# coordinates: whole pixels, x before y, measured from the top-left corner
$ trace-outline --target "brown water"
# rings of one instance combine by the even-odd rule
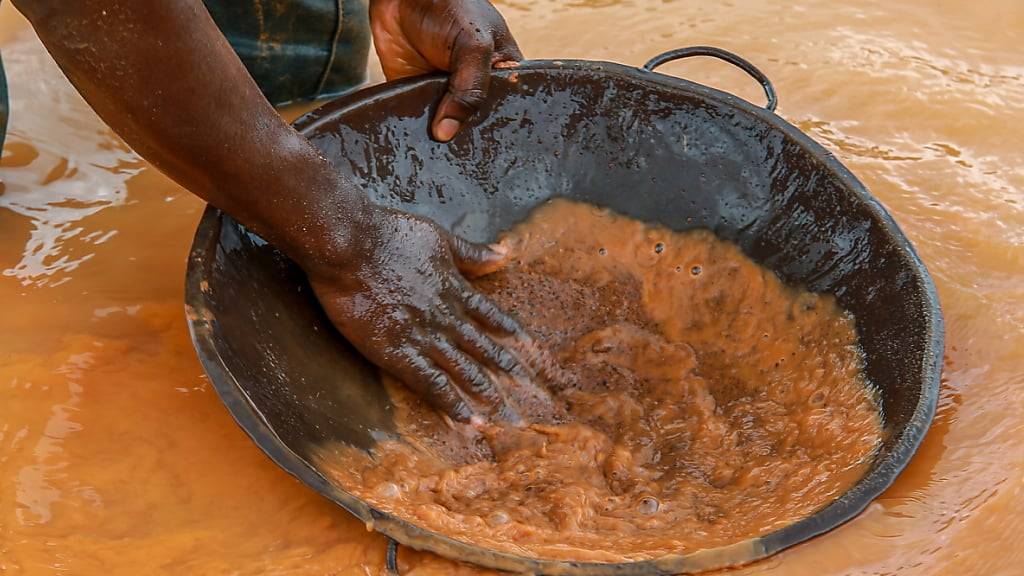
[[[8,3],[0,6],[0,44],[12,87],[11,131],[4,151],[0,205],[0,297],[5,304],[0,332],[0,574],[171,574],[378,575],[383,561],[384,540],[280,471],[237,429],[202,375],[188,340],[182,312],[182,281],[187,248],[202,205],[126,151],[74,94]],[[746,575],[1022,574],[1024,548],[1017,543],[1024,524],[1024,246],[1024,14],[1020,0],[867,2],[696,2],[585,0],[568,3],[525,0],[500,5],[529,57],[611,59],[637,65],[661,50],[689,44],[717,44],[749,56],[776,81],[781,97],[780,113],[834,151],[892,211],[935,276],[948,325],[945,370],[937,419],[919,452],[897,483],[851,524],[737,573]],[[678,63],[664,68],[756,100],[762,96],[726,64]],[[400,556],[408,574],[477,574],[482,572],[402,549]]]
[[[371,455],[352,447],[319,450],[316,465],[346,490],[409,522],[480,547],[528,557],[574,561],[623,562],[739,545],[810,516],[853,487],[869,468],[883,435],[876,396],[868,385],[852,317],[839,308],[834,297],[785,286],[772,272],[749,259],[737,246],[704,229],[677,233],[586,204],[560,199],[543,204],[502,238],[512,259],[505,269],[474,280],[474,285],[519,319],[546,361],[554,410],[520,411],[533,417],[529,426],[450,422],[414,395],[386,379],[402,438],[376,444]]]

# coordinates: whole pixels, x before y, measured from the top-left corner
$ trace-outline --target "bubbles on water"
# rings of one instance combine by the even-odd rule
[[[390,482],[386,482],[377,486],[376,491],[379,496],[383,498],[390,499],[397,498],[401,492],[395,483]]]
[[[654,252],[658,254],[662,253],[663,252],[665,248],[665,244],[663,242],[659,242],[655,245],[654,250]]]
[[[652,496],[645,496],[640,499],[637,510],[640,514],[650,515],[656,513],[660,508],[660,503],[658,499]]]
[[[824,405],[825,401],[825,392],[821,390],[817,390],[810,396],[809,400],[809,404],[813,406],[820,406]]]
[[[699,276],[702,272],[702,267],[699,265],[695,265],[691,267],[690,272],[692,276]]]
[[[491,526],[498,526],[506,524],[510,521],[510,516],[505,512],[500,510],[492,513],[486,519],[487,523]]]
[[[607,249],[603,247],[601,247],[600,249],[599,247],[598,254],[602,256],[608,255],[607,254]]]

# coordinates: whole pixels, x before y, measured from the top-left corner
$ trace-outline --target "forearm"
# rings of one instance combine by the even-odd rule
[[[297,258],[323,250],[325,241],[333,251],[347,244],[366,204],[364,194],[344,179],[307,141],[280,118],[261,93],[199,0],[78,0],[74,1],[18,0],[14,4],[30,19],[40,38],[73,84],[99,115],[137,152],[184,187],[229,213]]]

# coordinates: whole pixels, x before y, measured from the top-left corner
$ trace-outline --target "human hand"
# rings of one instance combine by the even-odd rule
[[[446,143],[485,100],[489,87],[491,67],[512,66],[522,59],[522,55],[503,18],[487,0],[370,0],[371,27],[375,44],[385,75],[389,80],[439,71],[451,72],[447,91],[440,102],[431,126],[433,137]]]
[[[304,266],[316,294],[331,321],[350,342],[371,361],[388,371],[439,409],[458,421],[468,421],[473,415],[519,423],[524,409],[551,403],[547,392],[536,385],[530,373],[509,348],[529,349],[529,337],[518,324],[477,291],[463,278],[486,274],[503,266],[505,255],[500,248],[471,243],[450,234],[426,219],[373,205],[358,229],[358,250],[349,250],[340,258],[318,258],[315,264]]]

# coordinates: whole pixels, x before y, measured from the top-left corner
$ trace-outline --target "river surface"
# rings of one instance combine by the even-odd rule
[[[141,161],[107,130],[70,87],[19,15],[7,2],[0,9],[0,45],[11,83],[12,117],[0,175],[0,396],[0,575],[234,574],[375,576],[381,573],[385,540],[275,467],[236,426],[204,376],[190,345],[182,308],[184,261],[203,204]],[[749,57],[772,77],[781,93],[779,113],[835,152],[894,214],[935,277],[948,326],[945,366],[937,417],[921,449],[896,484],[855,520],[830,533],[730,575],[1015,575],[1024,569],[1024,336],[1024,4],[1018,0],[947,1],[687,2],[668,0],[506,0],[499,4],[528,57],[606,59],[637,65],[662,50],[693,44],[719,45]],[[722,63],[686,61],[662,69],[759,101],[762,96],[750,80]],[[399,554],[406,575],[484,574],[479,570],[404,549]]]

